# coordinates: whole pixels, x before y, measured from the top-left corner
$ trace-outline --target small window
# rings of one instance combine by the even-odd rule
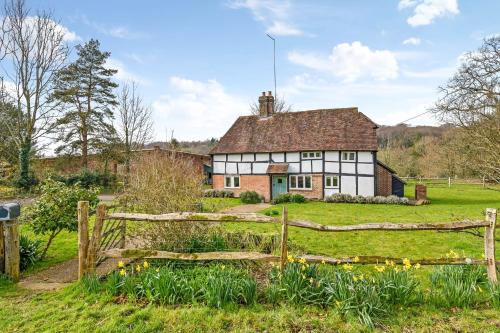
[[[302,154],[302,158],[305,159],[320,159],[322,156],[322,152],[303,152]]]
[[[338,176],[325,176],[325,188],[338,188]]]
[[[342,155],[342,161],[355,161],[356,152],[343,152]]]
[[[238,176],[225,176],[225,188],[239,188],[240,186],[240,177]]]
[[[290,178],[290,189],[312,189],[312,180],[310,175],[291,175]]]

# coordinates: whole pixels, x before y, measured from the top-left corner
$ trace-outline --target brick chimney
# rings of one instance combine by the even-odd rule
[[[272,96],[272,92],[268,90],[267,96],[265,92],[262,92],[262,93],[261,97],[260,95],[258,100],[259,102],[259,115],[262,117],[271,117],[274,112],[274,96]]]

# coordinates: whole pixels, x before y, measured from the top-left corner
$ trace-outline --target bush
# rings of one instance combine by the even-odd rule
[[[222,190],[212,189],[208,189],[203,192],[203,196],[205,197],[218,198],[233,198],[234,196],[234,192],[229,190]]]
[[[253,204],[260,203],[263,201],[263,197],[256,192],[254,191],[245,191],[240,194],[240,199],[242,203],[249,204]]]
[[[33,240],[28,237],[24,235],[21,235],[19,240],[20,254],[20,269],[22,272],[34,264],[40,259],[41,241],[39,240]]]
[[[64,183],[67,185],[74,185],[78,183],[84,188],[88,188],[97,186],[107,188],[116,186],[117,180],[116,176],[113,173],[106,172],[93,171],[86,169],[79,173],[65,176],[59,175],[52,176],[53,179]]]
[[[54,238],[63,230],[72,231],[76,231],[78,227],[77,218],[77,207],[78,201],[89,201],[91,209],[97,206],[99,189],[95,187],[87,189],[80,186],[79,184],[68,186],[63,183],[48,179],[39,188],[40,195],[22,216],[23,221],[29,222],[31,227],[35,234],[49,234],[48,240],[40,258],[43,259]]]
[[[337,193],[329,196],[325,197],[325,202],[336,203],[351,203],[374,204],[394,204],[405,205],[409,204],[408,198],[403,197],[399,197],[392,195],[387,197],[381,196],[369,196],[365,197],[359,195],[353,196],[349,194]]]
[[[302,203],[306,201],[305,197],[303,195],[299,194],[286,193],[282,193],[272,199],[272,204],[278,204],[291,202],[294,203]]]

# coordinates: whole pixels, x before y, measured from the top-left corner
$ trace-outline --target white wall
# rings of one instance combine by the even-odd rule
[[[364,174],[373,175],[374,173],[374,168],[372,163],[368,164],[362,163],[358,163],[358,174]]]
[[[341,193],[351,194],[352,195],[356,195],[356,177],[354,176],[341,176]]]
[[[367,196],[374,196],[375,194],[375,186],[374,177],[358,177],[358,195]]]

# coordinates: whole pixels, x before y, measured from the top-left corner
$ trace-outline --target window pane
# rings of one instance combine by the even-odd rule
[[[327,176],[326,179],[326,187],[331,187],[332,185],[331,183],[332,177]]]
[[[321,153],[320,152],[316,152],[316,157],[321,157]]]
[[[290,187],[292,188],[296,188],[297,186],[296,176],[290,176],[290,183],[291,181]]]
[[[355,153],[350,153],[350,160],[355,160]]]
[[[225,177],[225,187],[231,187],[231,177]]]
[[[332,176],[333,186],[334,187],[338,187],[338,177],[334,176],[333,178]]]
[[[342,153],[342,158],[343,160],[347,160],[348,156],[349,155],[345,152]]]
[[[305,158],[309,157],[308,156],[308,153],[302,153],[302,157]]]
[[[304,178],[305,177],[301,176],[296,177],[298,178],[298,186],[296,187],[300,188],[304,188]]]
[[[311,176],[305,176],[305,188],[311,188]]]
[[[233,176],[234,183],[234,187],[238,187],[240,186],[240,182],[238,181],[240,180],[238,176],[234,177]]]

